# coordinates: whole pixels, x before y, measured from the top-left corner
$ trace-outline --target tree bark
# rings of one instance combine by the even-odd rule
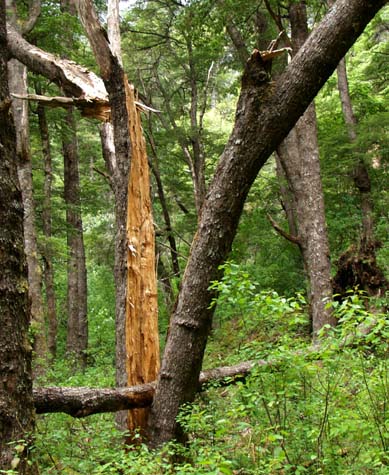
[[[12,105],[17,139],[18,169],[18,175],[22,192],[24,211],[24,239],[28,270],[29,292],[31,303],[31,319],[34,335],[35,369],[36,373],[42,372],[47,353],[45,322],[42,294],[42,272],[40,267],[35,220],[35,206],[33,194],[32,161],[30,148],[28,103],[15,98]],[[11,59],[8,66],[9,76],[9,86],[11,94],[18,94],[25,95],[28,89],[27,78],[27,67],[15,59]],[[9,0],[5,2],[9,13],[9,21],[17,28],[21,28],[22,33],[24,33],[23,27],[27,26],[28,31],[32,29],[40,12],[40,4],[34,1],[32,14],[28,22],[20,25],[16,2]]]
[[[87,278],[81,209],[79,167],[78,144],[73,110],[69,109],[65,117],[66,128],[63,132],[62,142],[64,161],[64,195],[66,207],[68,259],[67,310],[67,339],[66,348],[70,356],[74,356],[81,367],[86,367],[88,340],[87,297]]]
[[[36,356],[34,368],[37,373],[41,372],[47,355],[47,350],[44,312],[42,294],[42,272],[40,267],[35,220],[35,207],[33,193],[32,170],[32,162],[30,150],[28,105],[25,101],[18,99],[13,99],[13,112],[15,123],[17,141],[18,175],[22,192],[24,211],[24,238],[28,269],[29,295],[31,302],[31,317],[34,339],[34,351]],[[17,60],[13,59],[9,63],[9,82],[10,92],[24,95],[27,91],[27,68]]]
[[[43,255],[44,265],[43,274],[45,286],[47,313],[48,332],[47,333],[47,344],[49,352],[52,358],[56,357],[57,324],[56,303],[56,299],[54,287],[54,273],[52,257],[52,208],[51,204],[52,186],[52,161],[49,132],[48,127],[45,109],[40,103],[37,108],[39,127],[44,165],[44,192],[42,218],[43,233],[45,237]],[[40,94],[40,89],[38,88],[36,93]]]
[[[32,396],[31,349],[28,339],[28,329],[30,321],[30,312],[28,300],[28,280],[23,239],[23,205],[21,192],[18,182],[16,166],[17,153],[16,148],[16,137],[11,110],[11,102],[9,96],[7,62],[8,55],[5,19],[5,2],[1,0],[0,5],[0,220],[1,224],[0,257],[2,268],[0,276],[0,339],[2,343],[0,349],[0,471],[14,470],[20,475],[37,475],[37,466],[29,464],[31,437],[34,427],[34,409]],[[12,443],[19,440],[20,452],[16,451]]]
[[[245,69],[242,80],[242,88],[237,108],[234,128],[220,160],[205,200],[197,232],[192,245],[191,251],[171,325],[149,423],[150,444],[156,447],[179,435],[180,429],[176,421],[179,408],[185,402],[193,400],[208,334],[211,327],[212,313],[210,305],[213,295],[208,289],[211,281],[219,277],[218,267],[229,253],[246,196],[256,175],[271,153],[285,137],[303,113],[335,68],[341,58],[363,30],[367,23],[386,2],[385,0],[338,0],[296,55],[285,71],[273,84],[269,83],[259,52],[253,54]]]

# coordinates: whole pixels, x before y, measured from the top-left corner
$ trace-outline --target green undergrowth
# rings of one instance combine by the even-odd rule
[[[388,373],[389,317],[378,309],[386,302],[370,302],[361,292],[352,292],[344,302],[329,303],[340,321],[336,330],[324,329],[325,336],[314,346],[310,341],[306,304],[303,295],[285,298],[272,291],[261,291],[246,272],[231,262],[224,266],[224,279],[211,285],[219,292],[214,326],[207,351],[204,367],[209,368],[253,359],[261,361],[246,379],[227,386],[211,385],[190,404],[182,408],[178,421],[188,435],[188,445],[170,444],[159,451],[151,451],[144,444],[126,451],[122,445],[123,435],[116,430],[112,414],[97,415],[78,420],[62,414],[39,416],[35,453],[43,474],[215,474],[280,475],[319,474],[328,475],[389,474],[389,380]],[[72,385],[108,385],[113,382],[107,376],[106,359],[98,360],[83,374],[73,374]],[[63,363],[55,368],[66,378],[72,375]],[[50,375],[59,383],[61,374]]]

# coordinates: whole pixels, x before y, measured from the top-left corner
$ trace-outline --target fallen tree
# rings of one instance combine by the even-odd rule
[[[156,382],[124,388],[118,388],[114,389],[108,388],[67,387],[57,387],[37,388],[33,390],[34,403],[37,414],[60,412],[66,413],[76,418],[82,418],[93,414],[148,407],[152,405]],[[198,391],[202,391],[211,383],[218,383],[221,387],[243,379],[257,366],[266,366],[271,363],[262,359],[257,361],[247,361],[231,366],[222,367],[200,372]]]

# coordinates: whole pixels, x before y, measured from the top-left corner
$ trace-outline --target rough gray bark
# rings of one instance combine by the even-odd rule
[[[256,52],[247,64],[242,81],[242,88],[237,108],[234,128],[220,160],[203,206],[201,217],[183,280],[175,311],[173,315],[149,423],[150,431],[150,444],[154,446],[160,445],[179,435],[180,429],[176,421],[179,408],[185,402],[193,400],[208,334],[211,327],[212,313],[210,306],[212,294],[208,289],[211,281],[219,278],[218,268],[229,253],[246,196],[258,172],[270,155],[293,127],[335,68],[341,58],[363,30],[367,23],[386,2],[385,0],[338,0],[275,83],[269,83],[260,55]]]
[[[52,208],[51,204],[52,186],[52,161],[49,132],[48,127],[45,109],[40,103],[37,108],[39,127],[44,165],[44,190],[42,218],[43,233],[45,237],[43,252],[43,256],[44,266],[43,273],[45,288],[47,312],[47,324],[48,328],[47,335],[47,344],[50,355],[54,358],[56,354],[57,326],[56,299],[54,288],[54,273],[52,257],[52,246],[51,242],[52,234]],[[39,87],[36,93],[40,93]]]
[[[32,396],[31,349],[28,339],[28,331],[30,320],[30,312],[28,300],[28,280],[23,239],[23,203],[16,170],[16,137],[11,110],[11,102],[9,96],[7,62],[8,55],[5,19],[5,2],[1,0],[0,5],[0,220],[1,224],[0,247],[1,272],[0,277],[0,399],[0,471],[14,470],[20,475],[34,475],[38,473],[36,465],[28,465],[31,436],[34,429],[34,409]],[[11,442],[22,440],[21,452],[17,454]]]
[[[62,142],[64,162],[64,195],[66,207],[67,238],[68,254],[68,275],[67,294],[67,352],[76,357],[83,368],[86,364],[86,353],[88,345],[87,295],[87,278],[81,209],[78,144],[73,110],[70,108],[67,112],[65,120],[66,128],[63,133]]]

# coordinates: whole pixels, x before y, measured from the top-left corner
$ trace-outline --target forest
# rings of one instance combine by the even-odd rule
[[[0,0],[0,375],[0,474],[15,475],[146,475],[171,474],[250,475],[389,475],[389,164],[388,109],[389,5],[381,0]]]

